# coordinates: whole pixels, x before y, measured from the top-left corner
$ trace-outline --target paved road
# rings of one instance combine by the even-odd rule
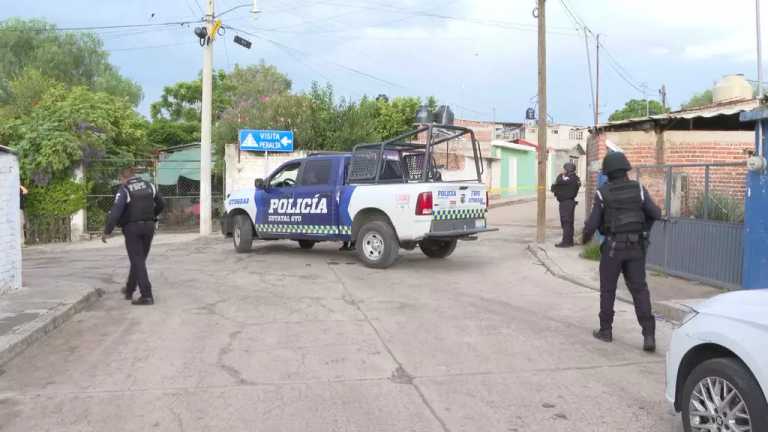
[[[663,397],[663,352],[651,356],[642,352],[640,331],[629,305],[618,305],[615,344],[594,342],[590,334],[597,317],[597,294],[551,277],[526,254],[525,244],[533,239],[532,205],[495,209],[490,218],[503,229],[476,242],[464,242],[448,260],[431,260],[416,252],[406,253],[396,267],[381,272],[361,267],[350,253],[337,252],[332,244],[304,252],[291,242],[258,243],[250,254],[235,254],[230,242],[217,237],[198,239],[168,237],[154,247],[150,266],[158,303],[153,307],[131,307],[117,293],[125,274],[124,253],[115,238],[111,247],[79,246],[61,250],[31,250],[26,255],[27,281],[33,286],[49,277],[91,279],[109,292],[94,308],[82,313],[0,370],[0,430],[7,431],[498,431],[676,431],[677,421]],[[660,346],[668,342],[670,326],[659,323]]]

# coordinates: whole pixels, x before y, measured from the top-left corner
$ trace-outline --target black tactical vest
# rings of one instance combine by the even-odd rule
[[[128,200],[126,204],[126,209],[123,215],[123,225],[127,223],[143,221],[153,221],[155,217],[154,206],[155,191],[153,187],[149,182],[137,177],[133,177],[123,186],[126,190],[128,194]]]
[[[645,215],[642,208],[644,196],[643,195],[642,187],[638,182],[631,180],[620,180],[604,184],[599,190],[603,201],[604,207],[603,226],[602,231],[607,235],[629,233],[639,233],[643,232],[645,224]]]

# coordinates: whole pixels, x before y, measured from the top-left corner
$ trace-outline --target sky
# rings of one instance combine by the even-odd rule
[[[332,83],[339,97],[358,99],[364,95],[437,97],[461,118],[515,122],[524,122],[525,110],[537,103],[537,21],[534,17],[535,0],[257,0],[261,14],[251,15],[247,6],[220,17],[229,30],[214,43],[214,68],[231,70],[235,64],[246,65],[265,60],[287,74],[297,92],[307,89],[313,81]],[[602,121],[631,98],[659,98],[658,89],[665,84],[670,107],[677,108],[694,94],[712,87],[724,74],[741,73],[751,80],[757,78],[755,0],[548,0],[547,7],[548,112],[555,123],[591,125],[593,116],[590,77],[595,78],[595,34],[600,34],[600,108]],[[202,50],[192,32],[208,0],[38,0],[26,2],[0,0],[0,20],[11,17],[44,19],[60,27],[98,26],[190,21],[190,25],[98,31],[113,62],[123,74],[141,85],[145,96],[138,110],[148,116],[150,104],[159,98],[165,86],[197,77],[202,66]],[[218,13],[252,0],[215,0]],[[254,43],[250,51],[231,42],[236,33]],[[586,40],[567,9],[593,33]],[[767,3],[762,11],[763,22],[768,20]],[[762,32],[765,46],[768,32]]]

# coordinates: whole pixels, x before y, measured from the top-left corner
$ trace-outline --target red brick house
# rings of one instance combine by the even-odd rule
[[[705,167],[676,166],[672,168],[671,185],[667,184],[667,170],[656,165],[706,164],[715,163],[738,163],[746,160],[747,151],[754,149],[754,125],[741,123],[738,114],[758,107],[758,101],[753,99],[719,103],[699,108],[609,123],[599,126],[589,138],[587,148],[587,161],[590,173],[586,183],[587,201],[586,212],[590,211],[592,198],[595,192],[602,159],[612,145],[617,147],[626,154],[633,166],[641,167],[639,177],[660,206],[664,206],[667,190],[675,199],[668,200],[671,216],[694,216],[704,190]],[[709,168],[709,192],[743,201],[745,187],[745,168],[736,166]],[[629,177],[638,177],[637,169]]]

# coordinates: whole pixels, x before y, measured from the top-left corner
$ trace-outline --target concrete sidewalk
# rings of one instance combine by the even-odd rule
[[[32,344],[63,324],[73,315],[87,307],[94,301],[100,297],[102,293],[101,289],[66,282],[58,283],[52,282],[44,286],[26,287],[18,291],[0,296],[0,367]]]
[[[696,282],[670,276],[649,270],[647,278],[654,310],[656,314],[670,321],[679,322],[688,312],[686,305],[694,306],[704,300],[724,292],[723,290]],[[579,256],[582,251],[582,246],[562,249],[550,244],[530,243],[527,249],[555,276],[580,286],[599,291],[599,262],[585,259]],[[624,280],[620,277],[617,299],[627,302],[632,303],[632,297],[626,286]]]
[[[0,296],[0,367],[40,339],[60,326],[74,315],[86,308],[101,297],[106,290],[114,289],[120,282],[84,277],[76,265],[69,267],[61,264],[61,257],[91,250],[100,250],[106,255],[123,257],[123,236],[117,235],[108,240],[108,244],[104,244],[98,239],[80,242],[39,245],[25,247],[23,253],[24,286],[21,290]],[[190,241],[199,238],[199,234],[163,234],[156,236],[153,246]],[[121,265],[118,279],[123,277],[124,271]],[[86,285],[83,280],[90,280]],[[4,372],[0,368],[0,376]]]

